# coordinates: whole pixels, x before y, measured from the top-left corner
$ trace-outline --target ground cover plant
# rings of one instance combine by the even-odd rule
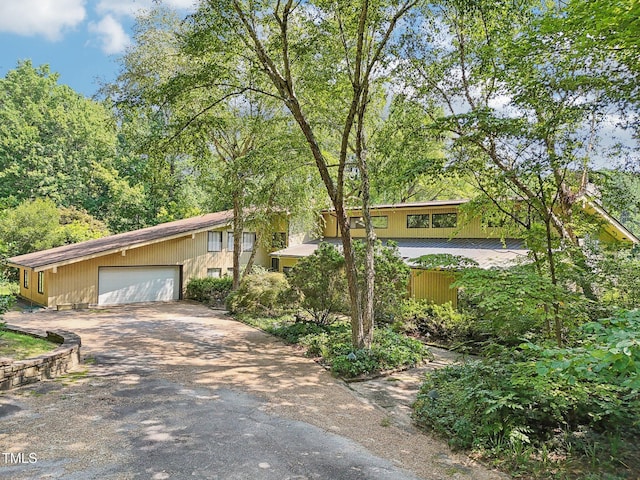
[[[452,447],[475,450],[488,459],[493,459],[514,473],[536,478],[637,478],[640,473],[640,377],[638,371],[640,360],[640,311],[631,311],[582,325],[577,330],[577,339],[571,346],[563,347],[527,342],[512,350],[503,349],[503,353],[477,362],[453,366],[428,374],[414,405],[414,414],[418,423],[447,437]]]
[[[281,338],[288,343],[299,345],[304,348],[307,355],[316,358],[336,375],[348,378],[371,375],[390,370],[412,367],[432,358],[428,348],[420,341],[395,332],[388,327],[376,328],[371,348],[354,350],[350,340],[350,326],[348,322],[341,320],[328,325],[310,321],[301,321],[290,315],[274,317],[259,316],[247,314],[241,314],[236,317],[244,322],[262,329]]]

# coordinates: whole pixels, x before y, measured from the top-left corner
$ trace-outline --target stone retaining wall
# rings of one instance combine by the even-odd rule
[[[5,324],[4,330],[20,333],[47,340],[59,344],[57,348],[40,356],[24,360],[16,361],[9,359],[0,358],[0,390],[6,390],[42,380],[44,378],[49,379],[63,374],[80,363],[80,354],[81,340],[79,336],[71,332],[65,331],[47,331],[44,337],[35,331]]]

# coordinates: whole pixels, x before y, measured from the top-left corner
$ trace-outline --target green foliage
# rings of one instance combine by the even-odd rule
[[[267,272],[263,273],[245,275],[238,289],[231,294],[227,299],[226,304],[228,309],[233,313],[239,312],[250,313],[259,313],[273,315],[283,310],[282,297],[290,288],[286,277],[282,273],[276,272]]]
[[[411,259],[417,265],[425,269],[431,270],[433,269],[466,268],[479,266],[477,262],[464,256],[448,254],[444,253],[445,254],[431,254]]]
[[[28,61],[19,63],[16,69],[10,70],[0,82],[0,155],[0,199],[9,207],[34,198],[49,198],[57,205],[82,209],[99,219],[106,220],[122,216],[130,202],[131,187],[116,169],[117,147],[117,127],[109,106],[84,97],[65,85],[58,85],[58,75],[51,72],[48,66],[35,67]]]
[[[476,327],[483,333],[506,343],[518,343],[523,337],[544,332],[551,336],[554,302],[561,302],[560,311],[566,325],[570,326],[578,324],[585,320],[585,311],[578,295],[558,285],[554,285],[549,278],[536,270],[534,265],[523,265],[504,269],[497,268],[487,269],[472,268],[464,270],[453,285],[461,288],[460,293],[461,302],[477,319]]]
[[[464,340],[468,337],[473,335],[473,320],[468,313],[461,312],[455,309],[450,302],[440,305],[431,303],[426,300],[407,299],[402,304],[399,327],[409,331],[416,331],[429,338],[440,341]]]
[[[186,288],[186,297],[194,300],[212,305],[223,305],[224,301],[231,291],[232,283],[232,279],[226,276],[221,278],[205,277],[207,278],[193,278],[188,281]]]
[[[15,301],[15,297],[14,295],[10,295],[0,294],[0,315],[6,312],[14,305]],[[2,325],[2,323],[0,323],[0,328]]]
[[[388,328],[376,329],[371,350],[363,349],[354,351],[351,342],[350,324],[342,322],[336,322],[330,325],[321,325],[315,322],[295,321],[289,316],[273,317],[268,318],[245,314],[240,314],[237,319],[258,327],[281,338],[289,343],[297,343],[304,347],[308,356],[322,358],[322,362],[330,367],[335,374],[345,377],[354,377],[375,374],[382,371],[415,366],[432,357],[427,347],[420,341],[394,332]]]
[[[414,405],[415,416],[419,423],[449,437],[453,447],[495,450],[505,446],[513,449],[529,443],[538,450],[543,446],[550,451],[558,447],[556,435],[560,431],[571,432],[574,443],[583,429],[596,434],[603,432],[630,437],[640,434],[640,384],[637,365],[640,358],[640,311],[621,312],[615,317],[585,324],[580,329],[581,342],[577,346],[569,348],[549,347],[527,343],[522,345],[520,351],[497,358],[448,367],[428,374]],[[565,450],[571,451],[571,446],[564,445]]]
[[[327,342],[321,349],[324,359],[331,365],[331,369],[335,374],[346,377],[354,377],[373,374],[382,371],[416,366],[431,356],[427,347],[420,341],[397,333],[388,328],[377,328],[374,333],[374,339],[370,349],[353,350],[349,337],[343,333],[342,337],[328,338]]]
[[[5,210],[0,217],[0,241],[6,245],[7,255],[12,256],[23,254],[71,243],[102,237],[109,233],[105,225],[87,213],[73,208],[58,208],[51,199],[37,199],[32,201],[25,201],[16,207]]]
[[[603,291],[600,296],[605,304],[628,309],[640,307],[640,277],[638,273],[640,269],[640,251],[637,246],[632,249],[622,248],[602,249],[596,253],[597,257],[597,282]]]
[[[410,269],[401,257],[396,243],[389,240],[385,246],[378,240],[374,246],[374,267],[375,271],[374,290],[374,317],[376,321],[391,322],[399,313],[403,300],[407,297]],[[360,281],[360,287],[364,290],[364,280],[365,246],[363,242],[358,241],[353,244]]]
[[[318,324],[328,324],[335,320],[335,315],[346,310],[347,301],[346,294],[346,280],[343,271],[344,259],[335,246],[327,243],[321,243],[313,254],[301,259],[292,269],[288,276],[291,286],[301,294],[301,305],[313,318]]]

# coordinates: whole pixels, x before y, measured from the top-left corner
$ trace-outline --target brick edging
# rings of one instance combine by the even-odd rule
[[[7,390],[45,379],[53,378],[63,374],[80,363],[80,356],[81,338],[73,332],[63,330],[47,331],[44,336],[33,330],[11,325],[4,325],[0,329],[28,335],[33,337],[40,338],[59,344],[57,348],[44,354],[29,359],[16,361],[9,359],[0,358],[0,390]]]

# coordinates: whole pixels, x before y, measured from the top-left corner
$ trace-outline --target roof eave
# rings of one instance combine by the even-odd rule
[[[112,248],[102,251],[76,257],[58,262],[46,263],[31,265],[17,263],[8,258],[7,266],[18,268],[29,268],[36,272],[44,271],[50,269],[72,264],[80,262],[129,250],[188,236],[207,231],[214,228],[230,225],[232,220],[228,219],[207,226],[185,231],[181,233],[146,241],[135,243],[124,247]]]

